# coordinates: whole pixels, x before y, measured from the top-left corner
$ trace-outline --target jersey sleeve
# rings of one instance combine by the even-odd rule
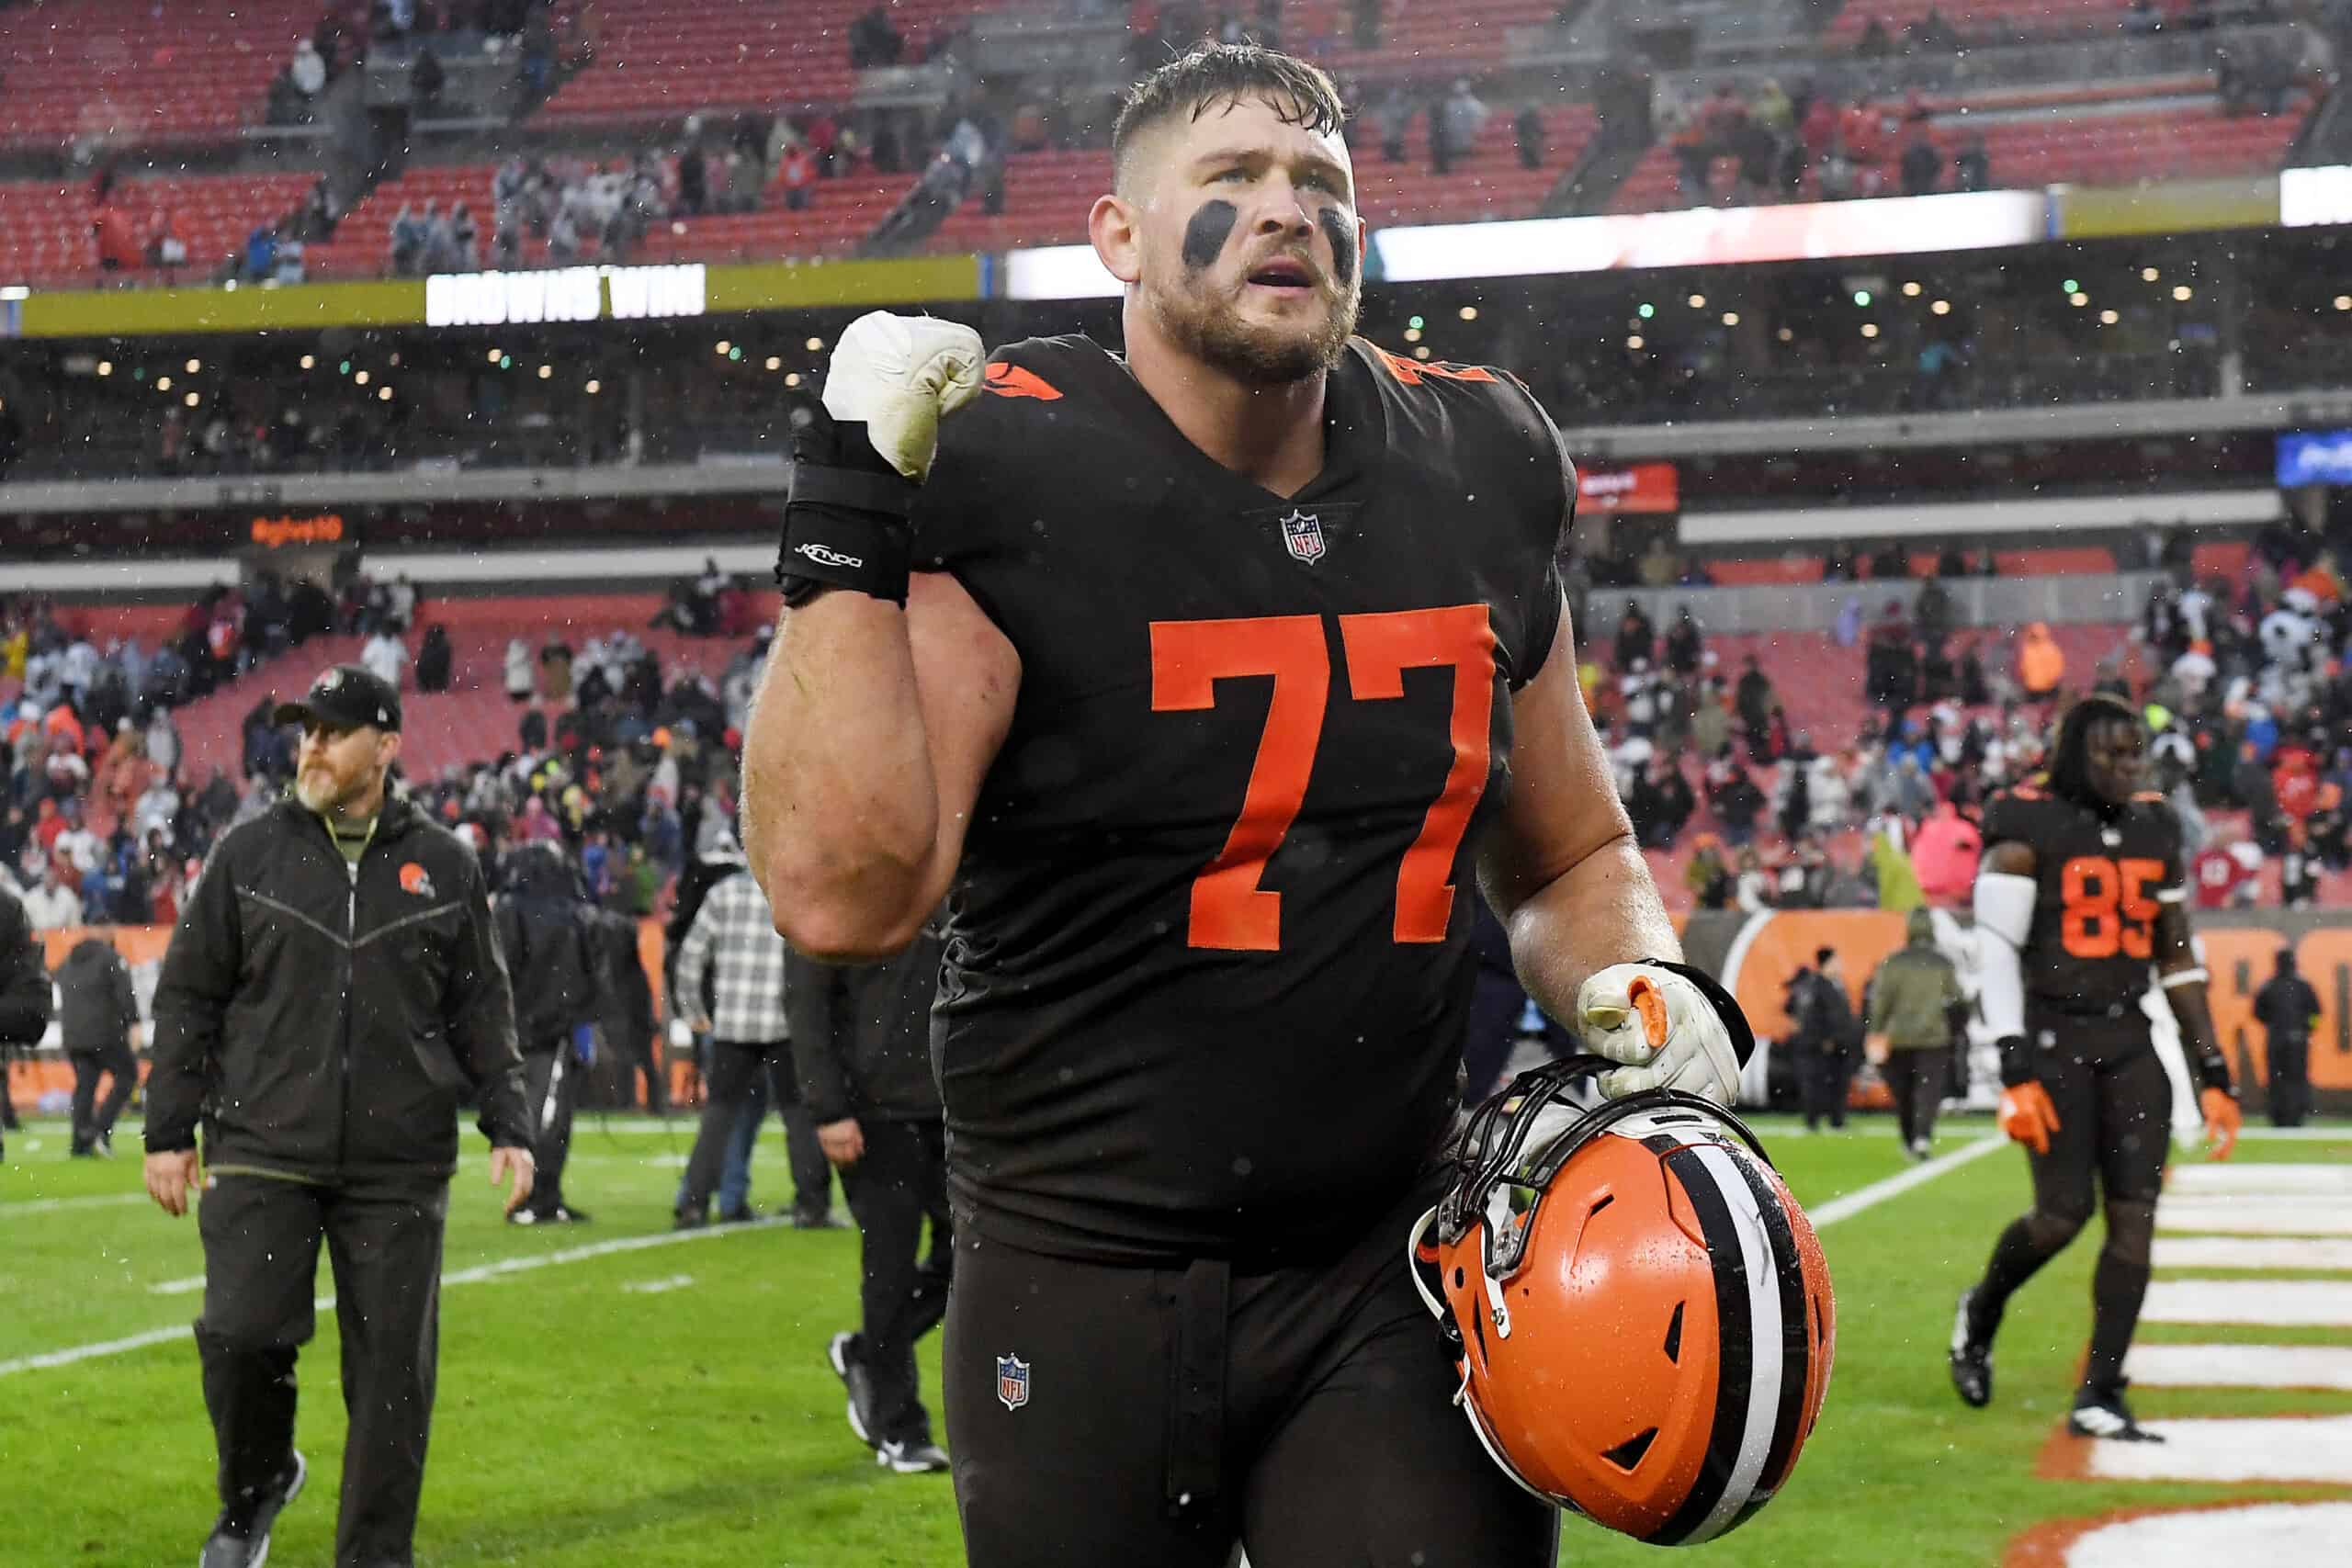
[[[2032,815],[2033,800],[2012,791],[2005,791],[1994,796],[1983,813],[1981,833],[1983,848],[1988,854],[1997,844],[2018,841],[2029,849],[2034,848]]]
[[[1530,527],[1544,549],[1539,580],[1530,597],[1524,653],[1510,682],[1513,691],[1522,688],[1542,671],[1556,638],[1565,605],[1565,585],[1560,563],[1569,540],[1578,492],[1577,474],[1555,423],[1524,384],[1506,371],[1502,377],[1532,415],[1533,481],[1531,486]]]

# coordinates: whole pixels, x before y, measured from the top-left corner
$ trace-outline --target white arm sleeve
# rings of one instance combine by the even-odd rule
[[[2025,1034],[2020,952],[2030,931],[2039,888],[2034,878],[2009,874],[1982,873],[1974,884],[1973,906],[1982,982],[1979,1002],[1984,1023],[1996,1040]]]

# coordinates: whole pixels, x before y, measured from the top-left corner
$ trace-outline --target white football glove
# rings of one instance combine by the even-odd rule
[[[1736,1096],[1742,1064],[1730,1027],[1714,1001],[1690,978],[1654,964],[1634,963],[1611,965],[1591,976],[1578,990],[1575,1030],[1583,1048],[1624,1066],[1598,1077],[1598,1086],[1609,1100],[1660,1088],[1695,1094],[1728,1107]]]
[[[981,389],[986,351],[978,335],[968,326],[928,317],[909,317],[876,311],[859,317],[843,332],[833,350],[821,402],[836,422],[864,422],[875,450],[905,478],[923,481],[936,455],[939,420],[968,403]]]

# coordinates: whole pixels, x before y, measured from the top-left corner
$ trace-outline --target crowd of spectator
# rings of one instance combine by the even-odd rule
[[[2352,595],[2338,564],[2345,541],[2278,524],[2256,539],[2241,578],[2198,578],[2179,558],[2151,594],[2142,621],[2090,670],[2069,670],[2066,652],[2046,626],[2030,625],[2006,642],[1959,628],[1945,580],[1976,570],[1965,552],[1949,547],[1913,599],[1889,599],[1866,626],[1857,594],[1838,640],[1861,646],[1864,716],[1851,736],[1819,738],[1792,725],[1772,678],[1750,654],[1736,675],[1726,671],[1687,607],[1663,634],[1630,600],[1607,649],[1587,648],[1581,672],[1629,814],[1644,848],[1667,851],[1690,839],[1684,885],[1702,908],[1913,905],[1963,900],[1974,873],[1976,819],[1992,794],[2038,769],[2053,719],[2075,692],[2109,691],[2139,705],[2153,731],[2150,782],[2177,814],[2202,898],[2216,905],[2252,899],[2267,863],[2278,864],[2288,906],[2311,902],[2323,874],[2352,868],[2346,792],[2352,789]],[[1902,552],[1891,547],[1870,559],[1873,580],[1903,575]]]

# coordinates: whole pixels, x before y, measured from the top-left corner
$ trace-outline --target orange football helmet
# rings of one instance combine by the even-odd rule
[[[1646,1543],[1699,1544],[1737,1527],[1785,1483],[1823,1406],[1835,1348],[1835,1296],[1816,1235],[1746,1125],[1711,1101],[1668,1090],[1636,1094],[1582,1112],[1564,1097],[1590,1066],[1576,1062],[1527,1073],[1474,1113],[1454,1189],[1416,1225],[1409,1246],[1417,1265],[1435,1264],[1442,1277],[1434,1294],[1420,1266],[1414,1278],[1453,1347],[1464,1383],[1457,1397],[1489,1455],[1528,1491]]]

